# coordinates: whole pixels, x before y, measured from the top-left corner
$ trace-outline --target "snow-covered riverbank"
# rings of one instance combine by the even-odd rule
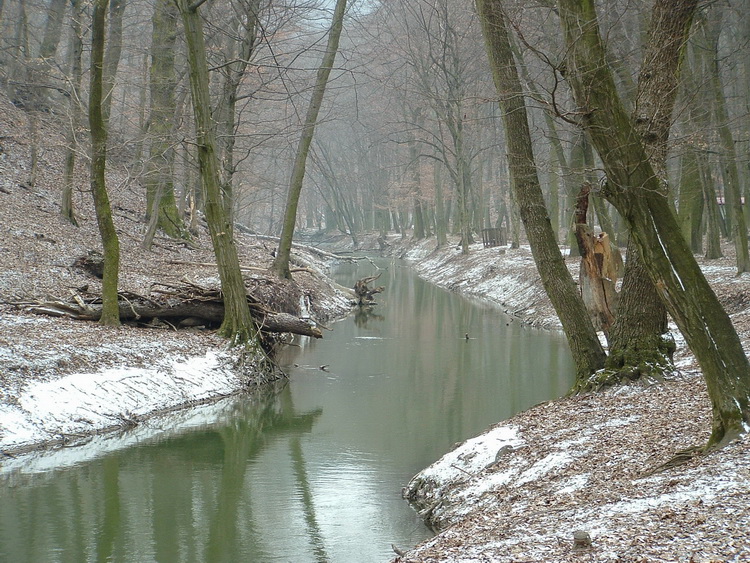
[[[750,471],[747,464],[750,442],[747,437],[667,471],[651,474],[652,469],[671,459],[677,452],[706,442],[710,428],[710,406],[702,378],[690,353],[682,347],[677,357],[682,372],[668,381],[610,389],[603,392],[543,403],[489,429],[485,433],[462,444],[413,478],[403,493],[438,534],[432,539],[396,558],[394,562],[627,561],[659,561],[710,562],[750,560]],[[453,248],[434,251],[434,242],[427,241],[397,251],[425,278],[451,290],[490,301],[532,326],[560,327],[543,292],[527,247],[516,250],[473,248],[468,258]],[[748,337],[748,312],[745,306],[749,277],[737,277],[730,258],[703,265],[705,273],[730,313],[745,343]],[[574,533],[579,531],[591,539],[590,547],[575,547]]]

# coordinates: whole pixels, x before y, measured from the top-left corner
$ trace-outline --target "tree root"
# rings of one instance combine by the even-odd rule
[[[640,477],[647,477],[664,472],[687,463],[696,457],[704,454],[706,450],[706,446],[695,446],[676,452],[674,456],[665,462],[649,469],[640,475]]]

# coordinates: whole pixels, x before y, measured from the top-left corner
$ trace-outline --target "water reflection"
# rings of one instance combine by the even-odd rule
[[[223,407],[223,414],[216,424],[165,440],[115,452],[93,462],[48,473],[5,477],[5,486],[0,491],[0,561],[270,561],[286,559],[263,540],[265,515],[270,506],[256,513],[256,489],[266,487],[273,476],[262,480],[248,474],[266,450],[280,440],[289,443],[294,472],[291,483],[300,493],[289,497],[302,503],[307,525],[306,534],[314,547],[315,561],[328,561],[317,525],[300,437],[310,432],[323,409],[300,412],[295,409],[289,386],[249,399],[236,399]]]
[[[204,409],[202,424],[183,425],[163,439],[145,433],[138,445],[122,440],[123,446],[98,449],[98,453],[56,465],[54,471],[33,471],[31,464],[0,476],[0,561],[29,562],[133,561],[186,562],[201,561],[320,562],[385,561],[392,557],[391,544],[407,548],[430,535],[399,494],[411,476],[460,441],[530,405],[564,393],[572,381],[572,367],[564,340],[558,335],[521,328],[490,308],[472,303],[424,283],[391,263],[379,282],[387,287],[378,307],[335,324],[322,341],[302,339],[279,360],[290,369],[290,384],[257,395],[233,398]],[[374,274],[370,265],[342,272],[341,284],[352,285],[354,280]],[[161,432],[176,422],[176,414],[155,421]]]

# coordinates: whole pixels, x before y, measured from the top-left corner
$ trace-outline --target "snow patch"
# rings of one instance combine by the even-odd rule
[[[228,364],[226,354],[208,351],[205,356],[171,360],[163,367],[141,368],[115,368],[96,373],[74,373],[55,380],[30,382],[22,391],[15,405],[1,405],[0,410],[0,449],[14,449],[27,447],[35,443],[63,439],[120,425],[126,427],[138,418],[153,412],[232,393],[241,387],[239,377]]]

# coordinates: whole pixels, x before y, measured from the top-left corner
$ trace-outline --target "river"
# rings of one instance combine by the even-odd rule
[[[459,442],[531,405],[563,394],[572,385],[573,367],[563,336],[522,326],[494,308],[426,284],[398,261],[380,263],[382,275],[376,283],[386,287],[371,315],[358,314],[333,324],[322,340],[301,339],[278,358],[290,376],[288,384],[250,396],[234,397],[184,413],[158,418],[141,437],[113,437],[94,455],[75,448],[56,453],[53,462],[30,464],[2,477],[0,488],[0,561],[77,563],[85,561],[162,562],[385,562],[394,556],[391,545],[406,549],[431,535],[400,495],[409,478]],[[345,286],[374,273],[374,265],[363,261],[337,268],[336,279]]]

